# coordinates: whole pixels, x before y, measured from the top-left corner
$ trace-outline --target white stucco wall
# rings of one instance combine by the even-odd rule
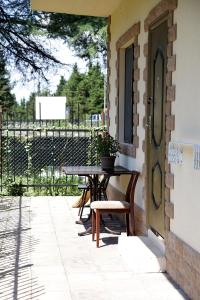
[[[175,22],[177,22],[177,40],[174,45],[174,52],[176,55],[176,71],[173,76],[173,81],[176,85],[176,100],[173,104],[173,112],[175,115],[175,130],[172,136],[172,140],[183,143],[183,164],[179,166],[172,165],[172,173],[174,173],[174,189],[171,194],[171,199],[174,204],[174,211],[175,217],[171,224],[171,230],[178,236],[195,249],[200,252],[200,233],[199,229],[200,225],[200,170],[194,170],[193,165],[193,144],[200,144],[200,33],[200,0],[179,0],[178,7],[175,13]]]
[[[175,178],[174,189],[171,193],[171,200],[174,204],[174,220],[171,221],[171,230],[179,237],[199,252],[200,252],[200,233],[199,229],[200,225],[200,170],[194,170],[193,165],[193,144],[200,144],[200,33],[200,0],[178,0],[178,7],[175,11],[175,24],[177,21],[177,40],[174,44],[174,54],[176,54],[176,70],[173,74],[173,82],[176,86],[176,100],[172,105],[173,114],[175,114],[175,130],[172,135],[172,141],[176,141],[187,144],[183,148],[183,164],[177,166],[172,163],[172,172]],[[145,59],[143,53],[143,46],[147,41],[148,35],[144,31],[144,20],[147,16],[149,12],[159,1],[153,0],[143,0],[139,1],[133,0],[124,0],[112,16],[111,21],[111,52],[112,50],[110,65],[111,70],[110,87],[110,91],[111,111],[110,109],[111,133],[114,135],[116,131],[115,119],[116,113],[115,100],[117,91],[116,88],[116,61],[117,57],[116,48],[116,41],[134,24],[139,21],[141,22],[141,31],[139,35],[140,55],[139,61],[140,79],[138,83],[138,87],[140,94],[140,100],[137,108],[139,115],[139,124],[138,128],[139,144],[136,159],[122,155],[118,159],[119,163],[131,169],[137,169],[141,172],[144,161],[144,154],[142,150],[142,142],[144,139],[143,118],[145,110],[143,102],[143,97],[145,86],[143,79],[143,71],[145,67]],[[145,204],[142,199],[142,194],[143,178],[140,178],[136,193],[136,201],[139,206],[144,208]],[[112,184],[124,193],[126,184],[124,180],[117,179],[113,179]]]

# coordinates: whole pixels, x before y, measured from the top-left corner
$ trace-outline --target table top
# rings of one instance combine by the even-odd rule
[[[129,170],[121,166],[115,166],[113,170],[104,170],[100,167],[102,166],[64,166],[60,169],[67,175],[78,175],[82,176],[89,175],[102,175],[106,174],[117,175],[128,174],[132,174],[134,171]]]

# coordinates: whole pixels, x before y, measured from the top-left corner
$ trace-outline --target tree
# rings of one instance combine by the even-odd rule
[[[107,23],[107,19],[102,17],[81,16],[66,14],[51,13],[49,16],[50,21],[47,26],[47,29],[51,37],[60,37],[67,41],[70,46],[76,51],[76,55],[87,60],[91,62],[92,61],[100,56],[101,56],[106,60],[107,49],[106,44]]]
[[[30,121],[33,117],[34,119],[35,113],[35,103],[36,93],[34,92],[32,93],[31,93],[27,102],[26,103],[26,107],[28,116],[30,119]]]
[[[0,51],[0,104],[2,107],[8,111],[11,111],[11,108],[14,106],[15,102],[15,97],[11,92],[11,88],[9,79],[9,75],[6,69],[6,66],[2,55]]]
[[[66,95],[67,99],[67,105],[69,109],[70,113],[70,120],[71,122],[78,121],[82,115],[79,110],[80,106],[79,108],[80,101],[81,103],[82,92],[80,89],[80,83],[82,82],[84,75],[80,73],[78,69],[77,65],[76,63],[73,67],[73,70],[71,75],[69,79],[66,83],[63,93],[63,95]]]
[[[61,63],[50,53],[49,49],[45,48],[39,39],[39,34],[42,34],[42,30],[45,30],[46,24],[44,27],[45,15],[36,13],[31,13],[28,0],[0,0],[0,48],[3,53],[4,59],[6,63],[10,65],[13,64],[17,69],[21,71],[24,76],[28,73],[28,69],[33,74],[37,73],[44,75],[44,68],[46,69],[56,63]],[[46,31],[43,31],[44,35]],[[41,30],[40,32],[37,30]]]
[[[56,38],[61,37],[72,46],[73,46],[80,57],[91,59],[98,52],[105,51],[105,19],[101,18],[96,18],[81,16],[74,16],[70,15],[40,12],[31,12],[29,5],[29,0],[0,0],[0,48],[2,52],[6,63],[14,65],[21,71],[23,75],[29,74],[28,69],[32,75],[37,73],[45,77],[44,72],[47,68],[52,67],[56,64],[60,63],[43,44],[39,37],[49,37]]]
[[[79,121],[84,121],[85,115],[96,114],[101,113],[103,109],[104,91],[104,76],[101,71],[100,65],[98,64],[92,65],[91,63],[89,66],[88,72],[81,74],[78,69],[77,64],[75,64],[71,75],[68,81],[65,81],[64,77],[61,77],[60,81],[57,87],[57,91],[55,95],[58,96],[67,96],[67,106],[69,107],[70,115],[70,122],[81,120]]]
[[[36,96],[51,96],[50,92],[48,90],[44,89],[45,90],[40,90],[40,88],[38,85],[38,91],[36,92],[32,92],[29,97],[28,101],[26,101],[24,109],[26,111],[27,117],[28,118],[31,120],[34,119],[35,115],[35,102]]]
[[[20,114],[21,112],[21,116],[25,117],[26,115],[26,102],[25,98],[22,98],[20,102],[19,109]]]
[[[100,65],[98,63],[95,65],[90,64],[89,69],[89,70],[85,79],[86,83],[82,83],[86,85],[87,85],[88,96],[86,99],[86,105],[89,109],[90,114],[92,114],[101,113],[103,109],[104,97],[104,76],[102,72],[101,71]]]
[[[66,96],[67,100],[67,106],[69,110],[69,121],[73,123],[74,122],[84,121],[86,116],[86,115],[97,114],[101,113],[103,109],[104,91],[104,76],[102,72],[99,63],[94,65],[90,64],[87,73],[80,73],[78,69],[77,64],[74,64],[71,76],[67,81],[62,75],[56,91],[55,96]],[[30,117],[30,121],[34,115],[35,107],[35,100],[36,96],[49,96],[52,94],[47,90],[43,89],[42,91],[40,88],[39,84],[37,93],[32,93],[26,103],[24,99],[21,100],[20,104],[16,104],[16,112],[22,116]]]
[[[65,96],[66,92],[65,91],[65,87],[67,82],[64,77],[65,76],[61,76],[60,81],[57,87],[57,89],[55,95],[60,96]]]

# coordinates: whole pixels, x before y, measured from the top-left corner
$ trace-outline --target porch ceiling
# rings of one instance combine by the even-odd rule
[[[96,0],[56,0],[58,1],[52,0],[31,0],[31,6],[33,10],[38,10],[43,11],[63,13],[81,15],[99,16],[106,17],[112,14],[113,11],[117,8],[119,4],[122,0],[100,0],[102,1]]]

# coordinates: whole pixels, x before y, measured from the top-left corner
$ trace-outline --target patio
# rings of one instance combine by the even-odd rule
[[[102,233],[101,247],[97,250],[95,243],[91,241],[91,235],[80,237],[76,234],[83,229],[82,225],[76,225],[77,209],[70,208],[74,197],[36,197],[8,198],[1,199],[0,208],[0,300],[7,300],[12,299],[27,300],[35,299],[42,300],[46,299],[69,300],[97,299],[102,300],[133,299],[172,300],[187,299],[178,287],[172,284],[166,274],[157,272],[138,272],[133,265],[128,263],[119,250],[118,235],[108,239],[108,233]],[[124,231],[120,238],[127,236]]]

